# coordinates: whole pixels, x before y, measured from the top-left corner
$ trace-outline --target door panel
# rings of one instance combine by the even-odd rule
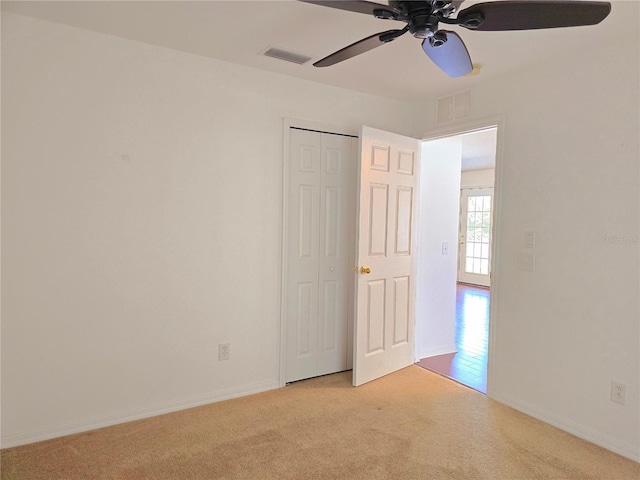
[[[388,185],[382,184],[372,184],[369,185],[370,191],[370,202],[369,239],[369,256],[385,257],[387,250],[387,230],[388,224],[387,220],[388,206]]]
[[[367,282],[367,308],[366,315],[367,337],[368,338],[366,355],[369,355],[384,351],[385,346],[384,342],[385,338],[385,307],[384,303],[386,295],[386,283],[384,279]]]
[[[417,165],[420,141],[363,126],[361,137],[360,187],[358,218],[358,266],[365,269],[358,272],[356,286],[356,323],[353,385],[357,386],[412,364],[414,357],[414,318],[413,244],[415,237],[414,206],[417,181]]]
[[[312,356],[312,347],[315,342],[315,336],[313,330],[310,326],[314,324],[316,305],[315,284],[310,282],[299,282],[298,286],[297,311],[297,333],[296,352],[298,358]]]
[[[318,352],[318,289],[319,283],[318,240],[320,221],[319,215],[320,185],[316,178],[320,175],[321,145],[320,137],[310,132],[296,130],[291,132],[290,162],[289,219],[287,263],[288,267],[286,341],[287,381],[296,378],[303,378],[309,372],[315,372]]]
[[[396,236],[395,247],[395,255],[411,255],[411,238],[412,222],[413,200],[413,191],[412,187],[400,186],[396,190],[396,225],[395,232]]]
[[[318,220],[315,214],[317,199],[317,190],[315,186],[311,185],[299,185],[298,216],[298,260],[314,260],[316,257],[314,236],[317,234],[318,224]]]
[[[323,297],[324,301],[322,323],[321,327],[322,331],[322,353],[333,351],[336,349],[337,343],[338,328],[340,327],[338,320],[340,313],[340,306],[339,285],[338,281],[333,280],[324,282],[324,286]]]
[[[399,345],[403,343],[408,343],[409,338],[410,302],[411,291],[410,290],[410,277],[396,277],[394,281],[394,345]]]
[[[318,361],[315,375],[322,375],[345,370],[351,365],[347,358],[352,353],[352,349],[348,344],[348,330],[353,321],[352,270],[355,255],[353,242],[354,233],[356,177],[357,139],[338,135],[321,134],[321,171],[320,182],[322,194],[320,209],[320,237],[319,280],[322,287],[319,292],[320,299],[318,332],[319,344]]]

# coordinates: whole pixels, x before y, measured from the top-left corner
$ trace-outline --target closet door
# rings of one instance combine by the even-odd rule
[[[289,382],[349,369],[348,357],[353,353],[348,342],[353,318],[352,271],[354,258],[356,141],[350,137],[295,129],[291,129],[288,174],[287,243],[286,258],[285,381]]]

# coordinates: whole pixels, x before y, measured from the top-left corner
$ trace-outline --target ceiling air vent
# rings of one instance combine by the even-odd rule
[[[436,124],[446,123],[471,116],[471,91],[464,91],[448,96],[439,98],[437,101]]]
[[[264,55],[270,57],[293,63],[300,65],[304,64],[312,59],[310,57],[281,49],[277,48],[270,48],[264,52]]]

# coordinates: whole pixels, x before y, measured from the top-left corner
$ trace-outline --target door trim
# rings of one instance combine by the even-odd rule
[[[294,128],[347,136],[358,137],[358,132],[348,127],[329,125],[316,122],[283,117],[282,169],[281,176],[283,181],[282,186],[282,215],[280,220],[281,226],[281,240],[280,263],[281,267],[280,290],[280,341],[279,372],[278,385],[283,388],[286,384],[285,368],[286,360],[286,323],[287,313],[286,308],[287,296],[286,292],[288,283],[286,263],[286,253],[288,248],[287,235],[287,227],[289,192],[289,172],[290,156],[289,152],[290,138],[290,129]]]
[[[491,263],[491,294],[489,328],[489,340],[487,378],[487,397],[494,397],[495,384],[494,380],[495,376],[494,361],[496,349],[496,331],[500,321],[497,313],[499,303],[500,281],[501,276],[499,266],[501,262],[501,220],[503,189],[503,165],[504,137],[506,129],[506,122],[504,113],[496,115],[428,130],[422,137],[422,140],[431,140],[458,135],[493,127],[497,127],[494,197],[494,220],[492,232],[493,238],[493,253]]]

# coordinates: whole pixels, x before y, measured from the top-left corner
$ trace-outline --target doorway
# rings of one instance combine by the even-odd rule
[[[489,336],[491,269],[494,247],[494,192],[497,149],[497,125],[449,135],[446,139],[460,149],[460,179],[457,187],[459,202],[457,221],[456,275],[455,282],[448,282],[443,288],[447,297],[446,304],[439,311],[438,319],[427,321],[428,328],[441,336],[438,348],[428,350],[418,357],[418,365],[487,394],[487,377],[489,350]],[[449,189],[457,188],[450,179]],[[444,340],[442,331],[447,335]]]

